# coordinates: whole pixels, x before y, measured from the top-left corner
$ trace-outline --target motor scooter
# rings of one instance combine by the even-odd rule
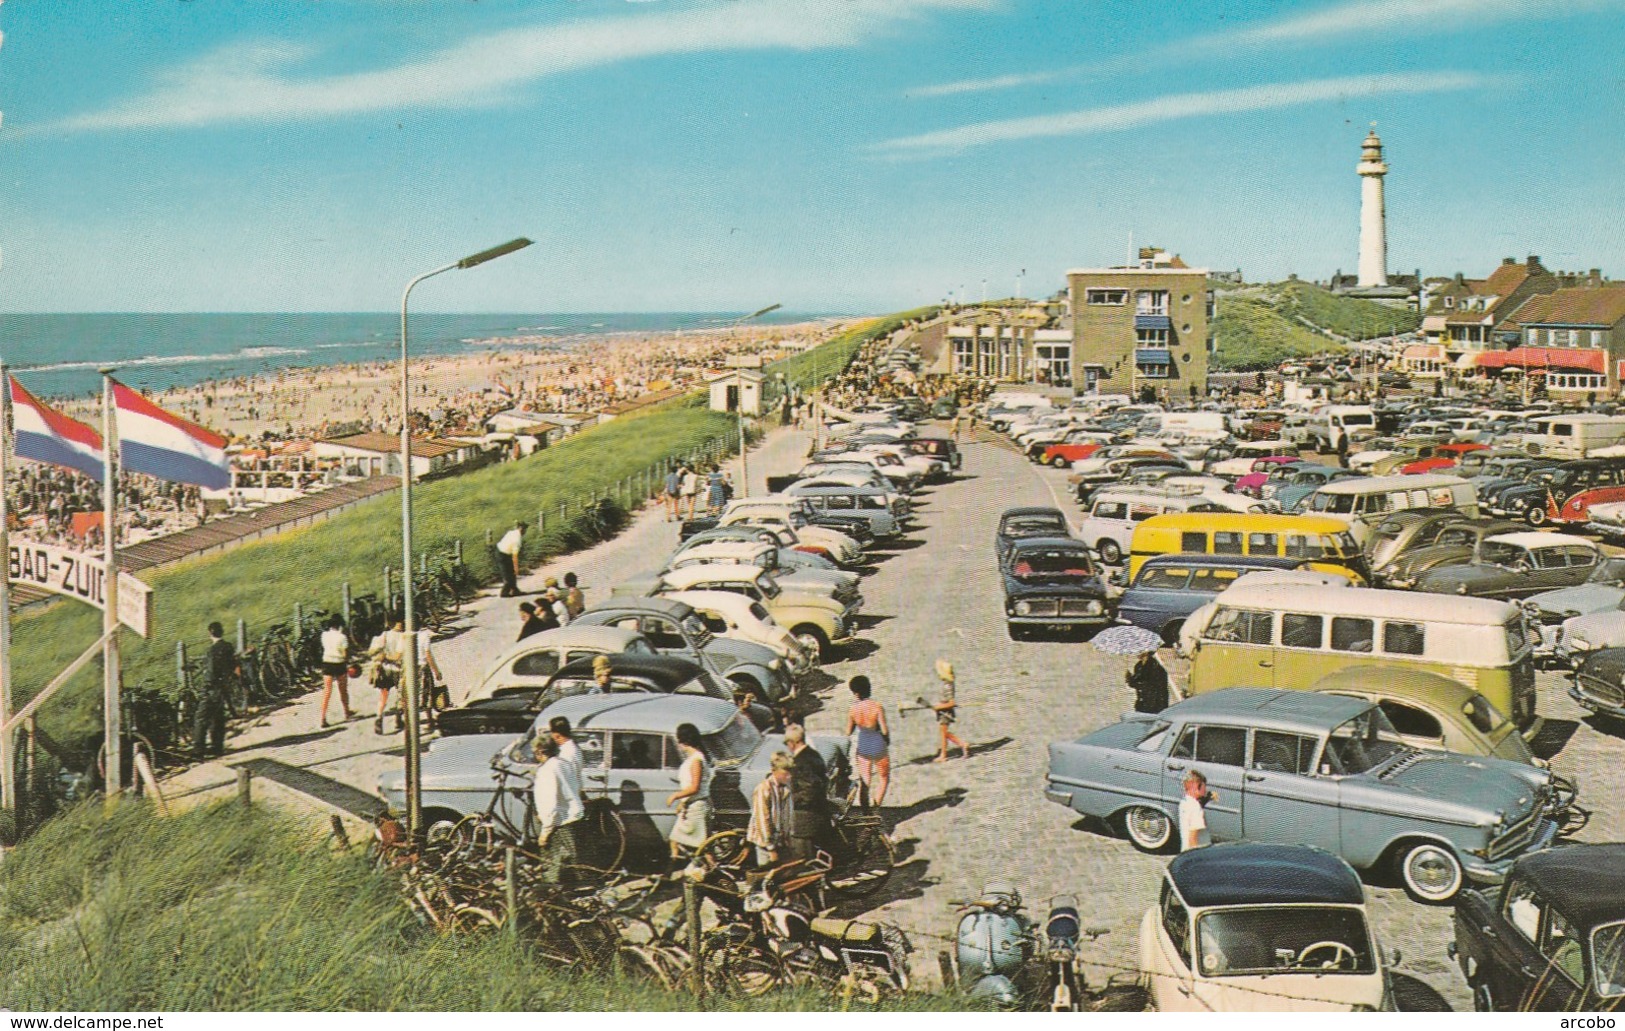
[[[1148,999],[1136,976],[1125,973],[1110,977],[1102,988],[1094,989],[1088,983],[1079,946],[1082,936],[1093,941],[1111,932],[1105,927],[1082,928],[1075,898],[1066,894],[1053,899],[1043,933],[1046,979],[1046,988],[1041,997],[1047,999],[1049,1009],[1054,1012],[1136,1011],[1144,1009]]]
[[[975,900],[956,900],[951,903],[960,912],[954,952],[939,955],[945,983],[958,985],[967,990],[972,1000],[992,1002],[1004,1009],[1018,1009],[1027,993],[1024,983],[1030,975],[1030,964],[1035,954],[1037,939],[1031,922],[1022,910],[1023,901],[1018,890],[1005,882],[989,882]]]

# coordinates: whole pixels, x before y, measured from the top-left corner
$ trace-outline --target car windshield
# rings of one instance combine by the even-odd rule
[[[716,764],[735,764],[746,759],[761,743],[761,734],[743,713],[736,713],[727,725],[703,739],[705,753]]]
[[[1498,730],[1508,722],[1508,718],[1481,694],[1475,694],[1464,703],[1461,712],[1480,733],[1490,734]]]
[[[756,583],[765,598],[772,599],[778,597],[781,592],[781,589],[775,580],[769,576],[764,575],[757,578]]]
[[[1480,558],[1483,563],[1510,567],[1522,562],[1528,564],[1528,553],[1524,548],[1504,542],[1484,541],[1480,547]]]
[[[1625,995],[1625,921],[1599,926],[1592,933],[1592,954],[1597,995],[1604,997],[1617,997]]]
[[[1625,584],[1625,557],[1610,557],[1600,561],[1588,579],[1589,582],[1616,585]]]
[[[1315,511],[1345,514],[1353,512],[1357,496],[1352,494],[1330,494],[1322,492],[1313,496],[1310,507]]]
[[[1397,756],[1413,751],[1403,743],[1387,718],[1378,707],[1374,706],[1333,730],[1328,741],[1323,766],[1329,768],[1329,772],[1353,775],[1365,773],[1375,769]]]
[[[1012,565],[1012,574],[1021,578],[1037,578],[1049,576],[1088,576],[1093,572],[1088,553],[1080,548],[1029,548],[1018,552]]]
[[[698,614],[691,613],[688,617],[684,619],[682,624],[685,634],[692,642],[695,648],[703,648],[709,641],[712,635]]]
[[[1042,516],[1010,520],[1006,525],[1005,534],[1012,537],[1045,534],[1058,531],[1066,532],[1064,521],[1053,516]]]
[[[1376,970],[1364,914],[1358,908],[1308,905],[1216,910],[1204,914],[1198,919],[1197,940],[1200,972],[1209,977],[1295,972],[1369,974]]]

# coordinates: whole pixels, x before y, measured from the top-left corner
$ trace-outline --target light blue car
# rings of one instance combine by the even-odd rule
[[[1393,868],[1413,899],[1431,903],[1449,902],[1468,881],[1497,883],[1518,856],[1549,846],[1558,830],[1551,773],[1543,768],[1503,760],[1416,749],[1405,744],[1376,703],[1362,699],[1289,690],[1236,688],[1193,697],[1154,715],[1135,713],[1079,739],[1050,745],[1045,798],[1119,827],[1143,851],[1160,852],[1175,842],[1184,777],[1193,768],[1204,774],[1214,795],[1204,809],[1212,841],[1243,840],[1314,845],[1340,856],[1357,869]]]

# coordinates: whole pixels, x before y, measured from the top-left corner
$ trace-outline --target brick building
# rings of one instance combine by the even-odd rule
[[[1147,387],[1170,396],[1205,392],[1208,363],[1208,324],[1211,305],[1207,270],[1188,267],[1179,257],[1154,248],[1144,248],[1134,266],[1068,270],[1067,275],[1072,333],[1071,374],[1078,391],[1137,396]]]

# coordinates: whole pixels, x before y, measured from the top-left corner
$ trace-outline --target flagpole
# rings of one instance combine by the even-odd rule
[[[118,442],[116,427],[114,384],[111,367],[100,370],[104,378],[103,476],[104,526],[104,633],[107,639],[104,646],[105,788],[106,798],[113,799],[122,789],[122,750],[120,672],[118,593],[118,570],[116,553]]]
[[[0,360],[0,728],[9,723],[12,710],[10,551],[9,540],[9,508],[6,491],[11,430],[11,408],[9,378],[4,362]],[[0,808],[16,814],[16,762],[14,752],[14,730],[0,731]]]

